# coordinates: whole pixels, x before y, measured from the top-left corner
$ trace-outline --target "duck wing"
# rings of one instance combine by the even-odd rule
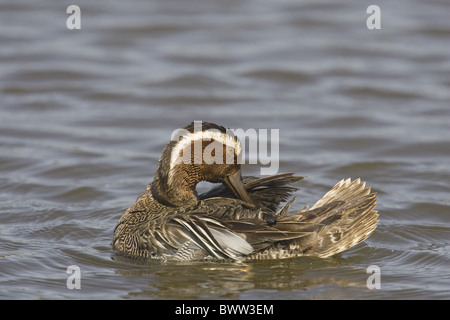
[[[299,189],[291,185],[303,179],[305,177],[299,176],[294,176],[293,173],[283,173],[260,178],[252,177],[244,177],[243,180],[244,186],[256,207],[268,211],[275,213],[281,202],[286,201],[291,197],[292,193],[296,192]],[[223,185],[220,185],[200,195],[198,199],[203,200],[214,197],[231,198],[235,198],[233,194]]]
[[[375,230],[378,220],[378,214],[375,208],[377,204],[377,194],[373,192],[359,179],[352,181],[348,179],[339,182],[314,205],[311,209],[291,215],[284,215],[277,219],[277,223],[271,227],[272,234],[265,230],[250,229],[244,230],[240,230],[246,235],[246,239],[257,251],[251,255],[251,258],[261,259],[268,258],[284,258],[302,256],[314,256],[324,258],[341,252],[365,240]],[[237,227],[228,225],[232,229],[236,231]],[[278,233],[274,229],[278,230]]]
[[[171,214],[162,221],[156,221],[146,228],[140,237],[139,242],[140,249],[149,253],[149,257],[171,260],[186,261],[211,258],[220,259],[238,259],[253,252],[254,248],[241,236],[228,228],[216,218],[201,214]]]

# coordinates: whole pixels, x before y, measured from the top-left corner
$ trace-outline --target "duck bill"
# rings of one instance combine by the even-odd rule
[[[224,180],[225,185],[226,185],[231,192],[239,199],[245,202],[249,205],[253,207],[254,206],[253,202],[244,187],[241,176],[241,172],[240,170],[234,174],[227,176]]]

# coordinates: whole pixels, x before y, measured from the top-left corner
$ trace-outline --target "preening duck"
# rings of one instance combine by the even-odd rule
[[[242,151],[239,140],[223,127],[212,123],[202,122],[202,130],[194,130],[194,123],[183,128],[181,133],[176,139],[172,139],[164,149],[156,170],[154,179],[131,207],[127,209],[120,219],[114,231],[113,248],[122,254],[149,259],[184,261],[208,259],[232,259],[236,260],[259,259],[279,259],[305,256],[328,257],[341,252],[365,240],[375,230],[378,220],[378,214],[376,210],[377,195],[359,179],[346,179],[339,182],[317,202],[311,208],[289,213],[289,209],[295,198],[291,195],[298,189],[292,185],[304,178],[290,173],[279,174],[258,178],[252,177],[242,178],[240,159]],[[201,195],[196,194],[196,186],[201,180],[221,184]]]

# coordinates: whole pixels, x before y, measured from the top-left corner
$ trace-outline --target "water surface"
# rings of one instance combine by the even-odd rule
[[[368,30],[366,25],[368,1],[349,1],[339,4],[328,1],[217,1],[197,0],[175,1],[77,1],[81,9],[81,30],[66,29],[66,7],[73,3],[47,0],[37,2],[1,0],[0,5],[0,209],[0,299],[438,299],[450,299],[449,247],[450,235],[450,36],[449,3],[445,1],[377,1],[382,11],[381,30]],[[117,258],[110,245],[117,220],[151,180],[160,154],[172,131],[195,120],[213,121],[231,128],[280,129],[280,172],[294,172],[308,177],[297,185],[300,189],[294,209],[313,204],[334,184],[345,177],[362,178],[379,193],[380,224],[369,240],[339,255],[326,259],[307,258],[247,263],[219,262],[179,264],[144,263]],[[67,266],[76,265],[81,269],[81,290],[67,290]],[[373,264],[381,268],[381,289],[368,290],[366,269]],[[244,165],[244,174],[259,175],[259,165]]]

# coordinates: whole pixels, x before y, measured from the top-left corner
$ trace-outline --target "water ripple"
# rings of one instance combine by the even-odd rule
[[[450,279],[448,275],[450,167],[449,139],[450,57],[447,44],[450,34],[448,3],[439,0],[410,4],[403,0],[387,6],[382,4],[382,30],[367,30],[365,8],[357,0],[344,3],[252,0],[214,3],[202,0],[178,2],[134,0],[130,3],[98,1],[82,5],[82,30],[66,30],[64,10],[56,10],[52,0],[41,0],[38,5],[26,1],[0,2],[0,23],[2,32],[0,90],[2,101],[0,112],[0,297],[16,299],[119,298],[148,299],[316,299],[325,298],[348,299],[449,299]],[[194,120],[210,120],[232,128],[278,129],[280,134],[279,172],[295,172],[308,177],[300,183],[296,208],[312,204],[340,179],[362,177],[379,195],[380,224],[370,239],[338,256],[327,259],[301,259],[247,263],[200,263],[173,265],[124,259],[114,254],[110,243],[117,220],[152,178],[160,153],[174,130]],[[67,290],[67,266],[75,264],[82,269],[82,290]],[[376,265],[381,267],[382,290],[367,290],[367,266]],[[259,166],[244,165],[244,174],[259,174]]]

